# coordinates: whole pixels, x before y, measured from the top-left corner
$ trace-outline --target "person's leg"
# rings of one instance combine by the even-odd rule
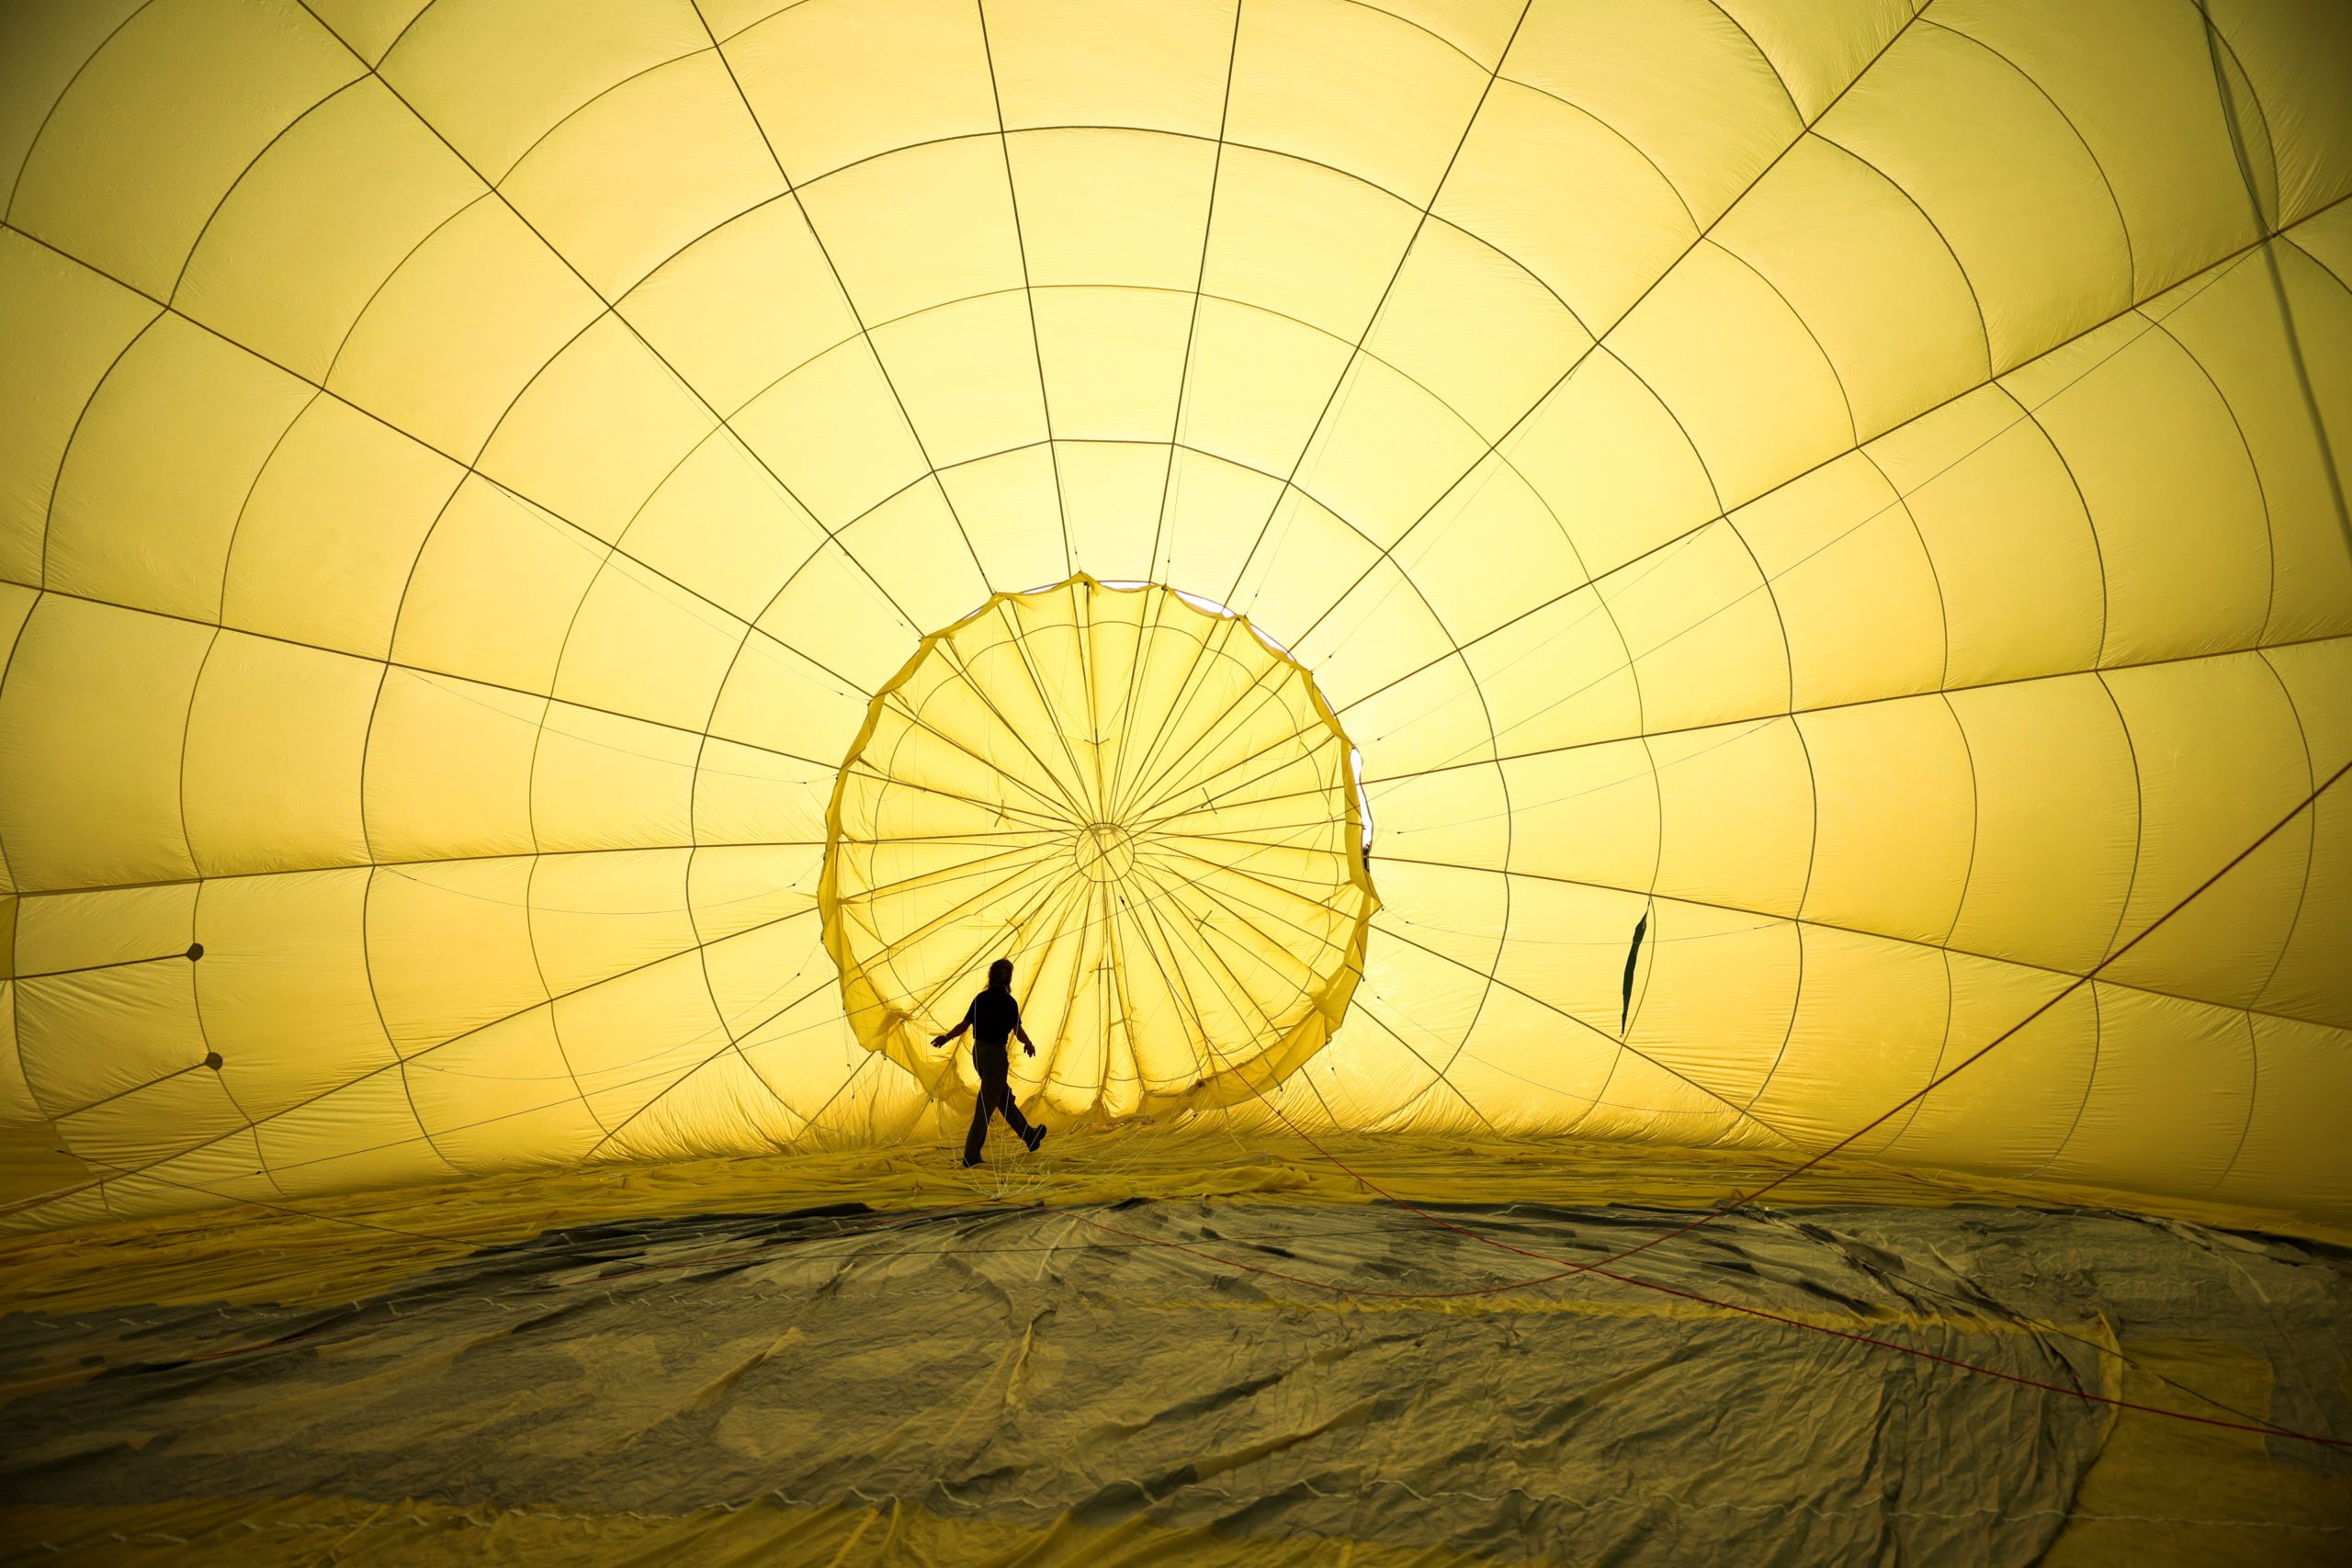
[[[978,1164],[992,1100],[992,1086],[983,1079],[975,1105],[964,1149],[963,1163],[967,1166]]]
[[[1010,1086],[1006,1083],[999,1086],[998,1109],[1009,1130],[1026,1144],[1032,1142],[1030,1124],[1020,1111]]]

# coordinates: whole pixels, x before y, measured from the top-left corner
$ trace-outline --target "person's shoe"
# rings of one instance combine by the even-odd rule
[[[983,1162],[979,1159],[968,1157],[963,1159],[959,1162],[962,1167],[967,1168],[978,1167]]]
[[[1047,1130],[1044,1125],[1034,1124],[1023,1140],[1031,1152],[1035,1153],[1046,1137]]]

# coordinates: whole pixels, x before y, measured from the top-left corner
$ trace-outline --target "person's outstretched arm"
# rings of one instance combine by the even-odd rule
[[[972,1021],[968,1009],[966,1017],[948,1031],[934,1036],[931,1043],[935,1047],[946,1045],[964,1033]]]
[[[1016,1013],[1013,1032],[1023,1043],[1025,1055],[1035,1056],[1035,1048],[1033,1041],[1026,1032],[1016,1009]]]

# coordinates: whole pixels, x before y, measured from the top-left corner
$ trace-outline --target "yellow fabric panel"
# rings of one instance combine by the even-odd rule
[[[651,6],[600,6],[577,13],[560,0],[528,0],[521,6],[462,0],[458,5],[425,6],[377,64],[383,80],[488,180],[500,180],[553,127],[602,92],[662,62],[708,46],[709,39],[689,6],[662,4]]]
[[[70,92],[51,98],[51,109],[17,178],[8,213],[96,268],[154,298],[171,294],[206,221],[253,159],[285,125],[364,73],[344,47],[291,4],[245,4],[214,0],[168,0],[145,6],[85,55]],[[168,139],[148,134],[149,114],[174,129]],[[248,84],[235,94],[216,91],[211,85],[229,78]],[[141,106],[137,116],[114,112],[122,103]]]
[[[209,648],[187,712],[179,787],[184,824],[192,856],[202,874],[218,876],[365,863],[368,858],[357,781],[381,668],[370,661],[225,631]]]
[[[1943,237],[1968,277],[1984,326],[1995,370],[2005,370],[2104,319],[2132,299],[2128,241],[2098,165],[2035,81],[1989,49],[1928,17],[1905,29],[1867,73],[1822,117],[1818,132],[1895,183]]]
[[[2098,657],[2105,603],[2098,540],[2078,491],[2042,428],[1997,388],[1969,392],[1871,443],[1864,450],[1894,485],[1927,547],[1934,570],[1946,643],[1945,685],[1959,687],[2089,667]]]
[[[198,914],[213,939],[193,969],[203,1043],[221,1056],[220,1082],[249,1117],[266,1123],[278,1112],[333,1091],[395,1058],[371,987],[366,947],[366,911],[371,878],[366,870],[351,869],[285,875],[226,877],[206,886]],[[272,930],[291,934],[274,942],[255,939]]]
[[[473,459],[513,400],[555,354],[600,313],[596,298],[503,201],[486,194],[427,232],[376,290],[343,341],[326,384],[336,393],[459,461]]]
[[[421,237],[480,196],[481,185],[463,163],[379,81],[365,77],[328,98],[291,125],[227,195],[190,256],[174,302],[191,317],[307,378],[324,379],[349,330],[374,293]]]
[[[119,359],[89,405],[56,479],[42,566],[44,586],[132,608],[208,622],[219,615],[225,559],[254,475],[310,397],[300,383],[222,339],[167,315],[147,329]]]
[[[2352,913],[2352,563],[2340,457],[2352,403],[2352,34],[2328,7],[1946,0],[1453,3],[523,0],[18,8],[0,34],[0,897],[13,897],[0,1116],[55,1130],[61,1185],[20,1221],[40,1224],[522,1167],[928,1140],[978,1086],[968,1051],[933,1051],[990,956],[1013,952],[1039,1055],[1012,1061],[1016,1091],[1067,1123],[1160,1115],[1179,1141],[1230,1125],[1811,1150],[1835,1145],[2072,986],[2063,1001],[1862,1141],[1868,1156],[2076,1192],[2345,1223],[2352,1185],[2335,1146]]]
[[[1967,893],[1949,941],[1955,948],[2080,971],[2109,953],[2132,884],[2142,826],[2132,741],[2107,685],[2097,676],[2076,676],[1954,692],[1950,700],[1964,732],[1975,784],[1975,828]],[[2042,892],[2052,884],[2066,886],[2070,896],[2063,913]],[[2055,747],[2069,760],[2063,772],[2038,765]]]
[[[380,660],[389,650],[403,590],[423,542],[465,476],[459,466],[397,430],[334,398],[310,400],[279,441],[247,493],[228,553],[220,604],[224,621],[252,632]]]
[[[0,565],[11,582],[39,582],[58,470],[94,391],[155,315],[154,306],[75,263],[12,232],[0,233],[0,330],[6,351],[0,355],[0,412],[12,434],[0,453]]]
[[[72,888],[187,877],[196,873],[182,823],[177,774],[189,701],[213,632],[199,626],[52,593],[39,601],[19,635],[0,696],[0,758],[6,761],[10,787],[0,791],[0,838],[10,843],[9,865],[20,889]],[[99,646],[109,651],[103,660],[88,655]]]
[[[1953,929],[1968,883],[1975,835],[1975,785],[1966,734],[1944,697],[1930,695],[1826,709],[1804,715],[1797,721],[1817,802],[1812,863],[1803,911],[1809,920],[1939,945]]]

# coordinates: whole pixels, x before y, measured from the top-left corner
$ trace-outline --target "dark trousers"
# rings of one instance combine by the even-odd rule
[[[1001,1051],[992,1061],[984,1048],[975,1052],[975,1065],[982,1080],[964,1149],[964,1160],[967,1165],[978,1161],[991,1111],[1001,1115],[1009,1130],[1026,1143],[1032,1128],[1018,1108],[1008,1081],[1009,1065]]]

